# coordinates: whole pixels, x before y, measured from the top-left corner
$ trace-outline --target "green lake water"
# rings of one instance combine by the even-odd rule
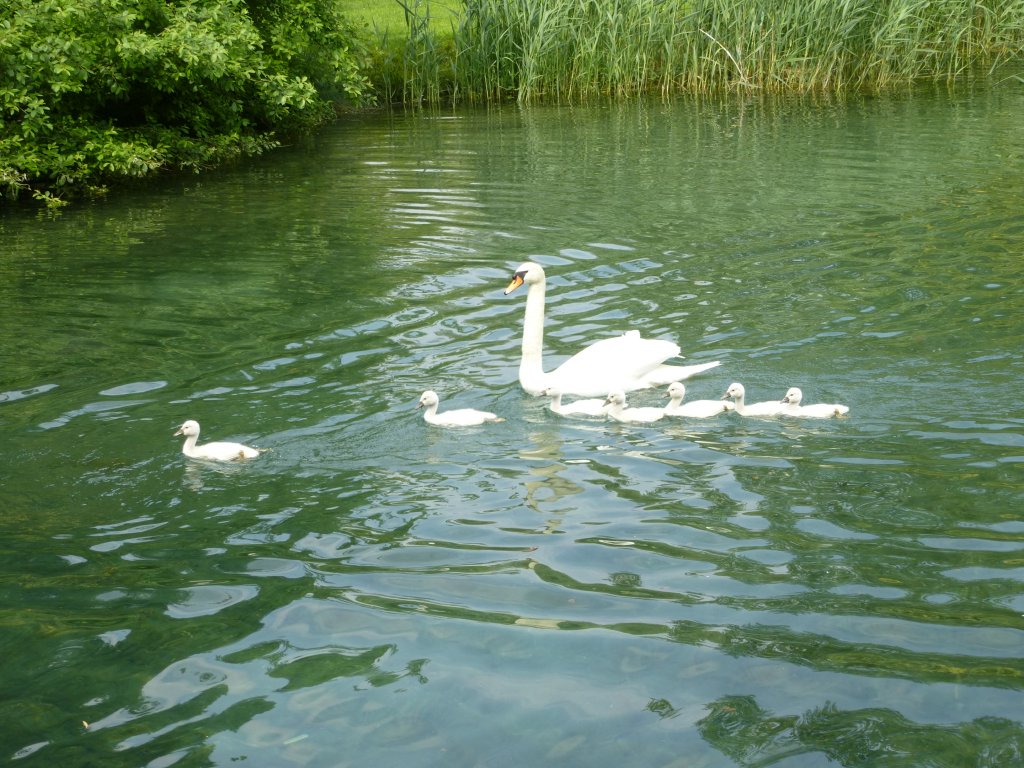
[[[481,766],[1019,767],[1024,753],[1024,86],[1011,79],[981,88],[832,101],[736,99],[348,118],[307,142],[222,172],[173,180],[48,218],[27,210],[0,215],[0,761],[23,766]],[[845,402],[851,415],[831,420],[720,418],[628,425],[555,417],[516,383],[525,295],[502,295],[515,266],[531,258],[548,270],[546,355],[549,366],[591,341],[630,329],[679,342],[688,363],[721,360],[722,366],[687,382],[690,398],[717,398],[736,380],[759,402],[800,385],[806,402]],[[212,465],[183,458],[174,430],[186,418],[200,421],[204,440],[238,440],[273,450],[246,465]],[[439,391],[443,408],[475,407],[500,413],[506,422],[452,431],[428,427],[413,406],[425,388]],[[662,391],[632,393],[634,405],[663,404]]]

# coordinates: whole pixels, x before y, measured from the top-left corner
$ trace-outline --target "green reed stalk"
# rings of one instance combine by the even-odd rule
[[[924,78],[950,79],[1021,56],[1024,51],[1024,0],[775,0],[467,0],[449,49],[438,44],[426,22],[427,0],[404,0],[410,13],[406,98],[415,102],[457,97],[481,102],[549,100],[576,101],[602,96],[732,90],[774,92],[883,88]]]

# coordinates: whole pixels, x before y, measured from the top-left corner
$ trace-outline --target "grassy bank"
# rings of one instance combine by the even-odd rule
[[[787,91],[835,91],[884,87],[924,79],[950,79],[979,72],[1020,57],[1024,47],[1024,0],[994,0],[986,5],[970,0],[748,0],[467,0],[461,9],[425,0],[391,1],[388,15],[380,8],[380,20],[391,19],[390,26],[377,25],[373,81],[386,98],[415,103],[557,100],[574,101],[598,96],[738,90]],[[348,0],[351,7],[375,5]]]
[[[341,11],[363,32],[368,58],[365,71],[381,103],[437,103],[452,100],[452,64],[456,59],[454,37],[460,25],[464,6],[461,0],[339,0]]]

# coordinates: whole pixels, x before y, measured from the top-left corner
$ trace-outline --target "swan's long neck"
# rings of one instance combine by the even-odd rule
[[[543,345],[545,297],[546,287],[544,281],[529,285],[526,304],[522,342],[522,353],[519,376],[522,385],[526,390],[536,389],[543,377],[542,353]]]
[[[196,444],[198,439],[198,435],[190,435],[187,436],[182,449],[182,453],[190,457],[194,453]]]
[[[733,397],[733,401],[735,406],[735,409],[738,414],[743,415],[745,410],[745,393],[737,396]]]

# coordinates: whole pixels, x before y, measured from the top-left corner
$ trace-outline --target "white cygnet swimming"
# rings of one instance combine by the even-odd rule
[[[665,414],[665,408],[647,407],[627,408],[625,392],[620,391],[612,391],[607,398],[607,415],[617,421],[627,423],[649,423],[661,419]]]
[[[544,332],[546,277],[542,266],[532,262],[525,262],[518,267],[505,291],[506,296],[525,283],[528,287],[518,380],[525,391],[533,395],[541,395],[547,387],[556,386],[563,394],[587,397],[602,396],[612,391],[627,391],[668,384],[720,365],[720,361],[688,366],[665,365],[666,361],[679,355],[681,348],[673,341],[642,338],[638,331],[632,330],[620,336],[594,342],[550,372],[543,371],[543,338]]]
[[[664,410],[665,416],[675,416],[705,418],[733,409],[733,404],[722,400],[696,400],[684,403],[686,388],[681,382],[674,382],[669,387],[667,391],[670,401]]]
[[[780,415],[799,416],[801,408],[800,401],[802,397],[802,391],[798,388],[792,386],[786,393],[780,402],[781,408],[779,412]]]
[[[781,414],[787,415],[817,418],[829,418],[847,414],[850,410],[848,406],[839,404],[821,404],[801,405],[802,393],[801,388],[791,387],[786,393],[782,401],[783,407]]]
[[[555,387],[549,387],[542,393],[550,398],[549,409],[554,413],[565,416],[573,415],[586,416],[606,416],[606,400],[600,398],[577,400],[571,403],[565,404],[561,403],[562,394],[560,390]]]
[[[505,420],[493,413],[471,409],[457,409],[441,413],[437,412],[439,401],[438,395],[434,391],[428,390],[421,395],[417,408],[424,407],[424,420],[429,424],[442,427],[476,426],[488,422],[500,422]]]
[[[254,458],[267,449],[260,449],[233,442],[212,442],[197,446],[197,441],[200,434],[200,426],[198,422],[193,420],[186,420],[173,435],[186,437],[182,450],[183,455],[191,458],[221,461],[236,461],[244,459]]]
[[[745,416],[772,416],[781,414],[783,404],[779,401],[767,401],[751,404],[745,404],[745,387],[739,383],[732,383],[721,399],[731,399],[734,403],[736,413]]]

